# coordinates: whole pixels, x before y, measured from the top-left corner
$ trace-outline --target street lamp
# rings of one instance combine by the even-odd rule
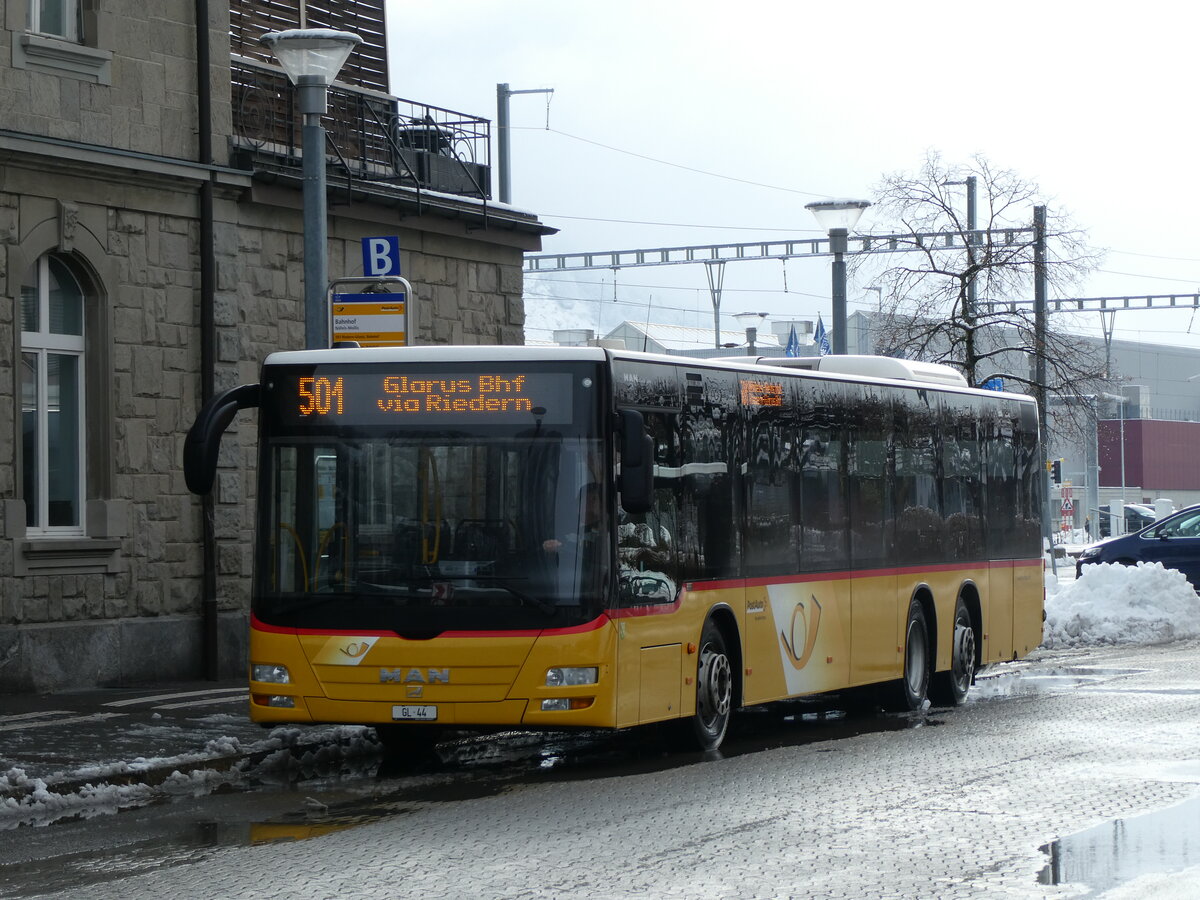
[[[848,232],[858,221],[863,211],[870,205],[870,201],[842,199],[807,203],[805,207],[813,213],[819,226],[828,231],[831,252],[835,255],[832,270],[832,320],[833,326],[832,353],[843,355],[847,353],[847,340],[846,267],[844,256],[848,248]]]
[[[328,89],[350,54],[363,39],[356,34],[328,29],[294,29],[264,34],[259,40],[275,57],[297,89],[298,107],[302,115],[304,280],[305,349],[328,348],[327,269],[327,204],[325,178],[325,131],[320,118],[326,113]]]

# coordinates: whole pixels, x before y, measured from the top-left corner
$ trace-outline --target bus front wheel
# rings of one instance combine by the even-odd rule
[[[690,721],[693,737],[700,750],[707,751],[717,749],[723,741],[731,715],[733,692],[733,671],[724,636],[720,628],[710,619],[704,626],[700,640],[697,679],[696,710]]]

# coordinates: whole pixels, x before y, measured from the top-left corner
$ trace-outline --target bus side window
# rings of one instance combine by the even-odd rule
[[[836,383],[801,383],[799,457],[797,465],[799,502],[793,502],[793,508],[799,508],[801,560],[803,568],[816,571],[840,569],[849,566],[846,466],[846,439],[845,414],[848,407],[847,386]]]
[[[742,428],[738,405],[738,381],[735,373],[706,371],[688,387],[681,436],[681,519],[692,527],[679,537],[683,580],[737,577],[740,573],[740,560],[742,544],[738,498]]]

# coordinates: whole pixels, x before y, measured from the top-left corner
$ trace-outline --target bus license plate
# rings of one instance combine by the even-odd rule
[[[393,720],[411,720],[432,721],[437,719],[437,707],[433,705],[394,705],[392,712]]]

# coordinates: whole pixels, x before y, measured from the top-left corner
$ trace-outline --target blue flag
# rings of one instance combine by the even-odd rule
[[[800,347],[796,331],[794,325],[792,325],[790,333],[785,350],[785,356],[790,357],[798,357]]]
[[[831,345],[822,321],[819,314],[814,334],[814,342],[818,347],[820,355],[829,355],[831,352]]]

